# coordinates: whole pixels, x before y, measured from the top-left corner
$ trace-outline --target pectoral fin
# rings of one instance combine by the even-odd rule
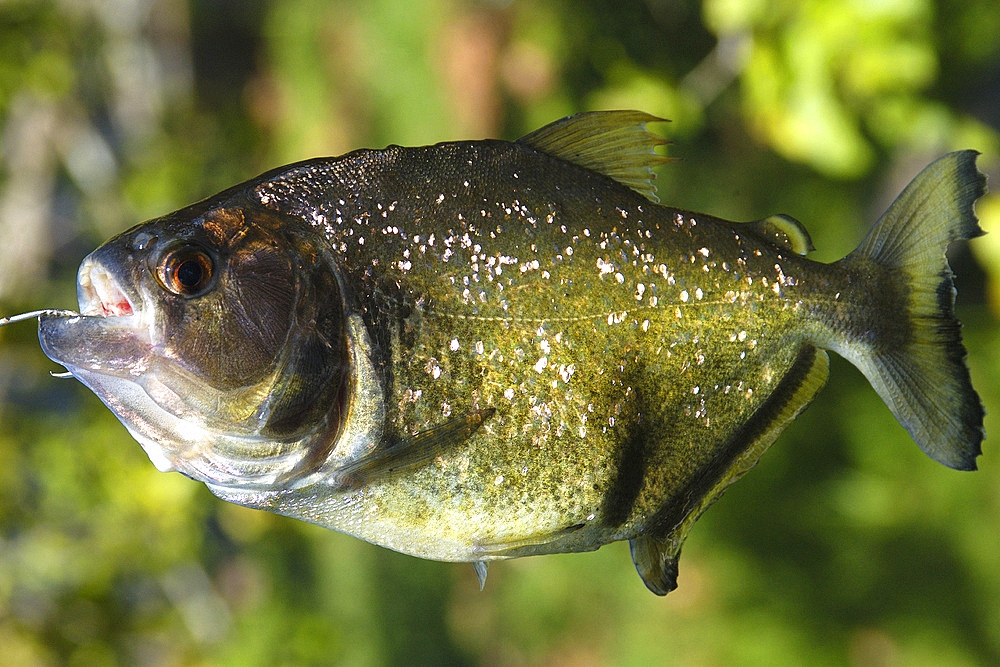
[[[477,541],[475,549],[479,553],[492,559],[503,558],[514,558],[533,554],[538,546],[551,544],[585,527],[585,524],[575,524],[553,530],[549,529],[532,534],[522,536],[516,539],[499,540],[493,542]]]
[[[496,412],[493,408],[468,413],[452,419],[440,425],[413,435],[392,446],[378,450],[340,468],[333,473],[328,481],[341,490],[347,491],[360,488],[374,479],[408,470],[423,465],[463,444],[487,420]]]

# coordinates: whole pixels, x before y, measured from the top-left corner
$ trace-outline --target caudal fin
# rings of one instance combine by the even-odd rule
[[[977,152],[968,150],[944,155],[919,173],[887,210],[862,244],[844,261],[887,269],[901,289],[899,316],[906,319],[902,327],[908,334],[894,345],[874,345],[871,353],[854,360],[898,419],[925,453],[946,466],[963,470],[974,470],[982,448],[984,411],[965,363],[966,351],[961,341],[960,326],[954,314],[955,290],[945,251],[950,242],[982,235],[972,204],[985,193],[985,177],[975,166]]]

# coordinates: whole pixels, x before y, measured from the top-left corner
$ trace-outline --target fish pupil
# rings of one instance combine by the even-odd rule
[[[178,265],[175,272],[175,279],[181,287],[187,290],[192,290],[197,289],[202,282],[204,275],[204,270],[200,262],[195,259],[187,259]]]

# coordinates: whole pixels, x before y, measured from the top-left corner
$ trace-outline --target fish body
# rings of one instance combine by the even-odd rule
[[[857,364],[926,453],[952,468],[974,469],[982,438],[982,407],[970,383],[953,308],[954,295],[944,250],[950,241],[981,234],[971,208],[985,187],[972,150],[946,155],[917,176],[854,254],[830,265],[804,258],[811,245],[803,226],[785,216],[742,224],[657,204],[649,181],[659,139],[644,130],[653,117],[634,111],[571,116],[515,142],[488,140],[358,152],[286,166],[115,237],[84,260],[80,273],[81,315],[53,312],[40,316],[42,349],[102,397],[162,470],[176,470],[203,482],[222,499],[317,523],[417,557],[479,563],[534,554],[592,550],[612,541],[629,540],[637,569],[650,590],[663,595],[675,586],[680,545],[696,518],[749,468],[826,383],[829,349]]]

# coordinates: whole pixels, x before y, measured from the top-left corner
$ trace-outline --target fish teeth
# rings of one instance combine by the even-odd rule
[[[124,294],[108,271],[99,265],[88,263],[80,272],[78,282],[80,290],[80,305],[81,313],[86,316],[114,317],[131,315],[135,312],[132,304]]]

